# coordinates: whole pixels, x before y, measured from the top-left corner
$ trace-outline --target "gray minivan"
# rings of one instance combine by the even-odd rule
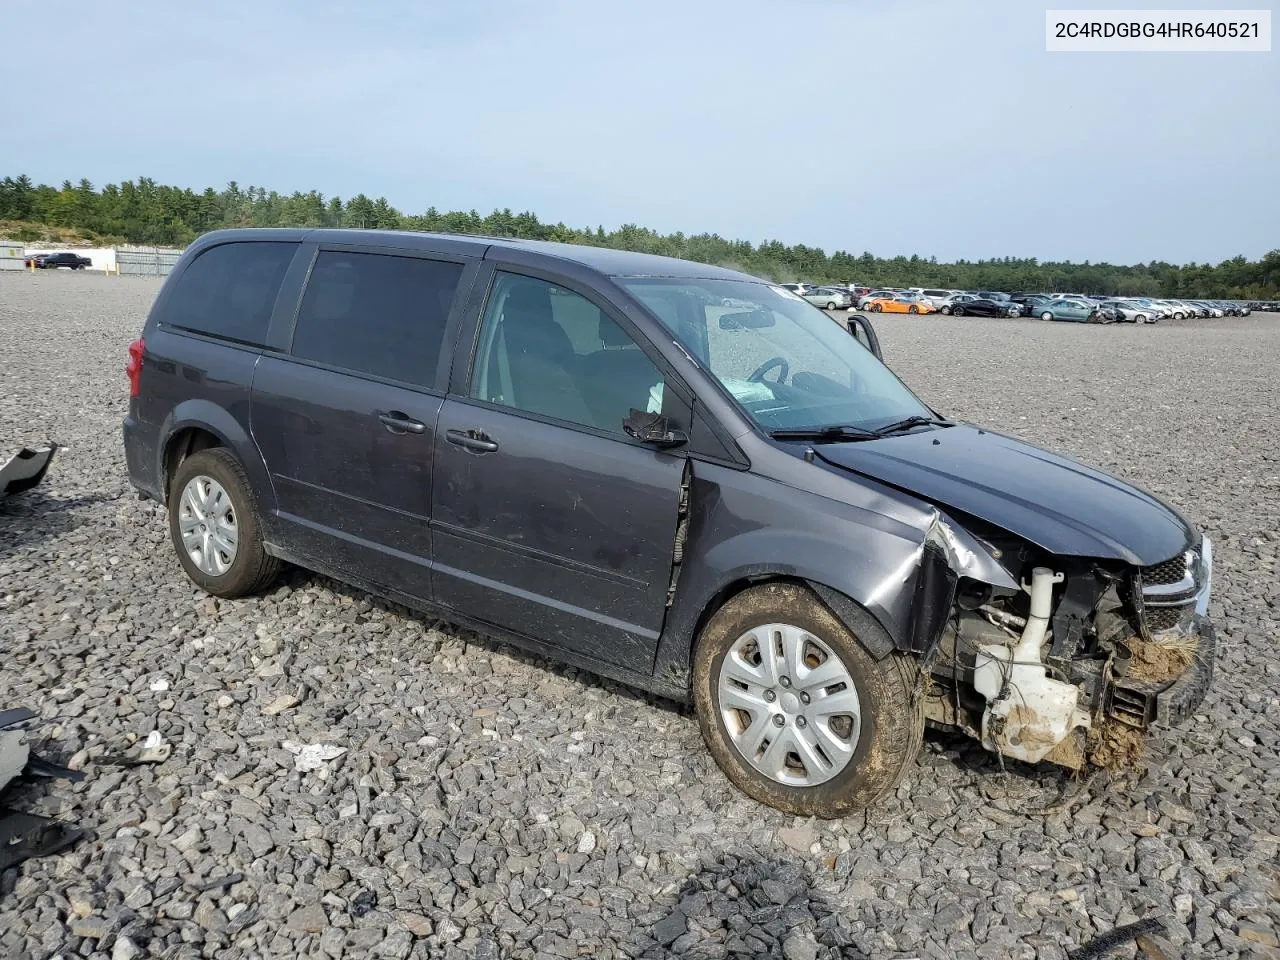
[[[195,584],[223,598],[263,590],[287,561],[694,706],[707,745],[730,780],[756,799],[801,814],[837,816],[890,791],[914,759],[926,724],[966,732],[1005,757],[1082,767],[1109,741],[1182,719],[1202,700],[1212,672],[1215,636],[1206,618],[1212,567],[1210,542],[1158,498],[1104,474],[990,430],[951,420],[919,399],[883,364],[868,320],[851,315],[845,328],[787,289],[730,270],[655,256],[544,242],[372,231],[282,229],[210,232],[191,245],[166,281],[128,358],[131,398],[123,435],[132,484],[166,506],[176,557]]]

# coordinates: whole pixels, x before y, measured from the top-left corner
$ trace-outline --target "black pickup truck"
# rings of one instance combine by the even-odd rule
[[[47,254],[38,254],[28,259],[27,264],[42,269],[55,269],[61,267],[66,267],[73,270],[82,269],[93,265],[91,259],[68,252]]]

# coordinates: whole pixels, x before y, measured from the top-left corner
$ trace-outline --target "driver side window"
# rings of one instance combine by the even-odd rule
[[[637,343],[601,309],[580,294],[541,279],[498,271],[490,293],[473,368],[470,395],[476,399],[624,436],[623,424],[632,409],[661,412],[664,376]]]

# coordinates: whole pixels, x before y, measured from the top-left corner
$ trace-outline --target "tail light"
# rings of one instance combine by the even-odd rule
[[[128,346],[128,357],[125,370],[130,382],[130,397],[138,397],[140,389],[140,381],[145,345],[144,339],[140,337]]]

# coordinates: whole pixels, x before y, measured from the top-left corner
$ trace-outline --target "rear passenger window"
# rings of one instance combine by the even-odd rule
[[[445,327],[462,271],[461,264],[402,256],[341,252],[320,252],[302,301],[293,339],[292,355],[354,371],[428,387],[434,387]]]
[[[261,345],[265,342],[268,324],[283,277],[297,248],[297,243],[252,241],[222,244],[204,251],[178,276],[164,313],[163,324],[252,345]]]

